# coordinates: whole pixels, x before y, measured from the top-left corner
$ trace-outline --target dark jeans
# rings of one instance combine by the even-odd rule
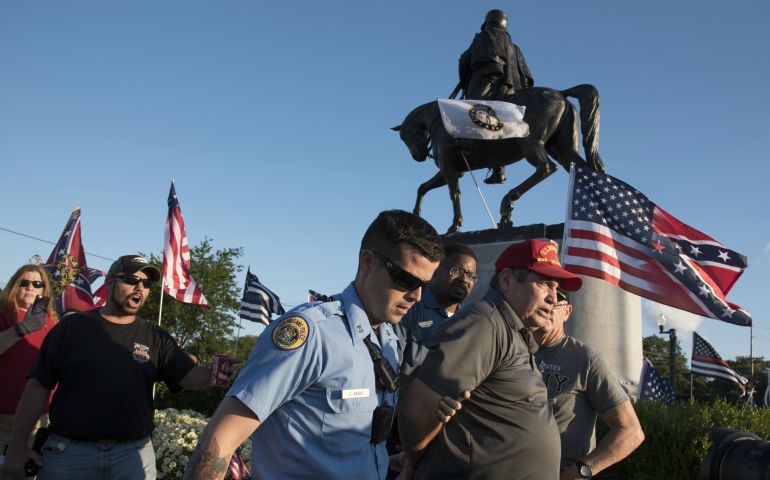
[[[43,465],[37,477],[38,480],[153,480],[157,478],[154,452],[150,437],[134,441],[116,443],[82,442],[51,434],[42,449]]]

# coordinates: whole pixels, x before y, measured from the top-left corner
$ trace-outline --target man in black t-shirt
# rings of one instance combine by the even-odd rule
[[[197,365],[188,353],[181,349],[170,335],[158,326],[135,316],[147,298],[151,284],[160,279],[160,271],[140,256],[128,255],[119,258],[110,268],[105,282],[108,292],[106,304],[101,309],[69,315],[54,327],[43,342],[39,356],[28,377],[27,385],[21,400],[2,472],[8,478],[24,478],[23,465],[29,457],[42,466],[37,479],[61,479],[84,480],[105,478],[152,479],[156,478],[155,457],[149,434],[154,430],[152,388],[155,381],[163,381],[171,388],[203,389],[210,385],[211,365]],[[50,409],[50,435],[44,446],[42,459],[26,447],[26,441],[51,392],[55,388]]]
[[[402,443],[407,454],[404,477],[420,479],[483,479],[556,480],[559,476],[560,446],[559,432],[551,411],[546,388],[533,357],[537,347],[531,332],[550,322],[553,308],[557,300],[557,286],[569,291],[579,290],[582,282],[580,277],[560,268],[556,243],[540,240],[527,240],[510,245],[496,261],[490,288],[482,301],[462,308],[451,321],[432,335],[428,355],[400,403],[399,424]],[[463,401],[461,410],[445,425],[437,421],[432,411],[443,395],[458,399],[465,390],[472,391],[470,398]]]

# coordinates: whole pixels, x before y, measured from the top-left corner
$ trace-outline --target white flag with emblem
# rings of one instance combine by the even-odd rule
[[[503,101],[437,99],[444,127],[451,136],[458,138],[489,140],[495,140],[518,137],[525,137],[529,135],[529,126],[523,119],[526,107]]]

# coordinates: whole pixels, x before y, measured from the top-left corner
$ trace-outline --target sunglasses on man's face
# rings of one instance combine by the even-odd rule
[[[19,283],[20,287],[22,288],[26,288],[30,286],[30,285],[34,287],[39,289],[44,287],[44,282],[42,281],[35,281],[23,279]]]
[[[415,290],[418,288],[425,288],[429,285],[430,281],[423,281],[401,268],[386,257],[378,252],[372,250],[381,260],[387,271],[395,287],[399,290],[406,292],[410,292]]]
[[[149,279],[144,279],[139,277],[135,275],[113,275],[112,278],[116,278],[121,280],[124,283],[131,286],[136,286],[141,282],[144,288],[149,288],[153,285],[153,281]]]

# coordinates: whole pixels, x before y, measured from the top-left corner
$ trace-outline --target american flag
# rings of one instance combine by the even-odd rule
[[[57,243],[44,266],[50,275],[56,308],[60,315],[69,310],[76,310],[80,311],[91,310],[104,304],[106,297],[106,289],[103,284],[96,292],[92,292],[92,285],[100,278],[105,276],[105,272],[87,267],[84,249],[81,240],[81,234],[80,209],[76,207],[72,213]]]
[[[647,358],[644,358],[642,371],[637,394],[637,400],[658,401],[662,401],[669,405],[673,404],[675,400],[675,394],[671,387],[656,369],[655,370]]]
[[[250,471],[248,467],[241,454],[241,449],[239,446],[231,458],[229,465],[229,469],[230,477],[234,480],[251,480],[251,476]]]
[[[330,301],[331,297],[311,289],[309,289],[308,292],[308,302],[313,302],[317,301],[326,302]]]
[[[745,395],[745,387],[749,380],[740,375],[728,365],[708,342],[695,332],[693,332],[693,347],[691,361],[691,370],[693,374],[699,374],[710,377],[727,379],[737,383]]]
[[[259,282],[258,277],[250,272],[248,267],[241,306],[240,317],[246,320],[262,323],[267,326],[271,320],[271,313],[278,315],[283,315],[285,311],[281,304],[278,296],[265,286]]]
[[[700,315],[743,326],[751,326],[751,317],[748,312],[726,300],[726,295],[747,267],[747,257],[725,247],[710,237],[677,220],[633,187],[613,177],[575,165],[570,175],[570,194],[567,215],[562,263],[566,269],[572,272],[605,280],[641,297]]]
[[[200,287],[192,277],[190,273],[190,253],[184,223],[174,184],[172,180],[168,201],[168,214],[164,237],[164,252],[162,270],[162,276],[164,291],[178,300],[185,303],[196,304],[207,310],[210,306],[202,292]]]

